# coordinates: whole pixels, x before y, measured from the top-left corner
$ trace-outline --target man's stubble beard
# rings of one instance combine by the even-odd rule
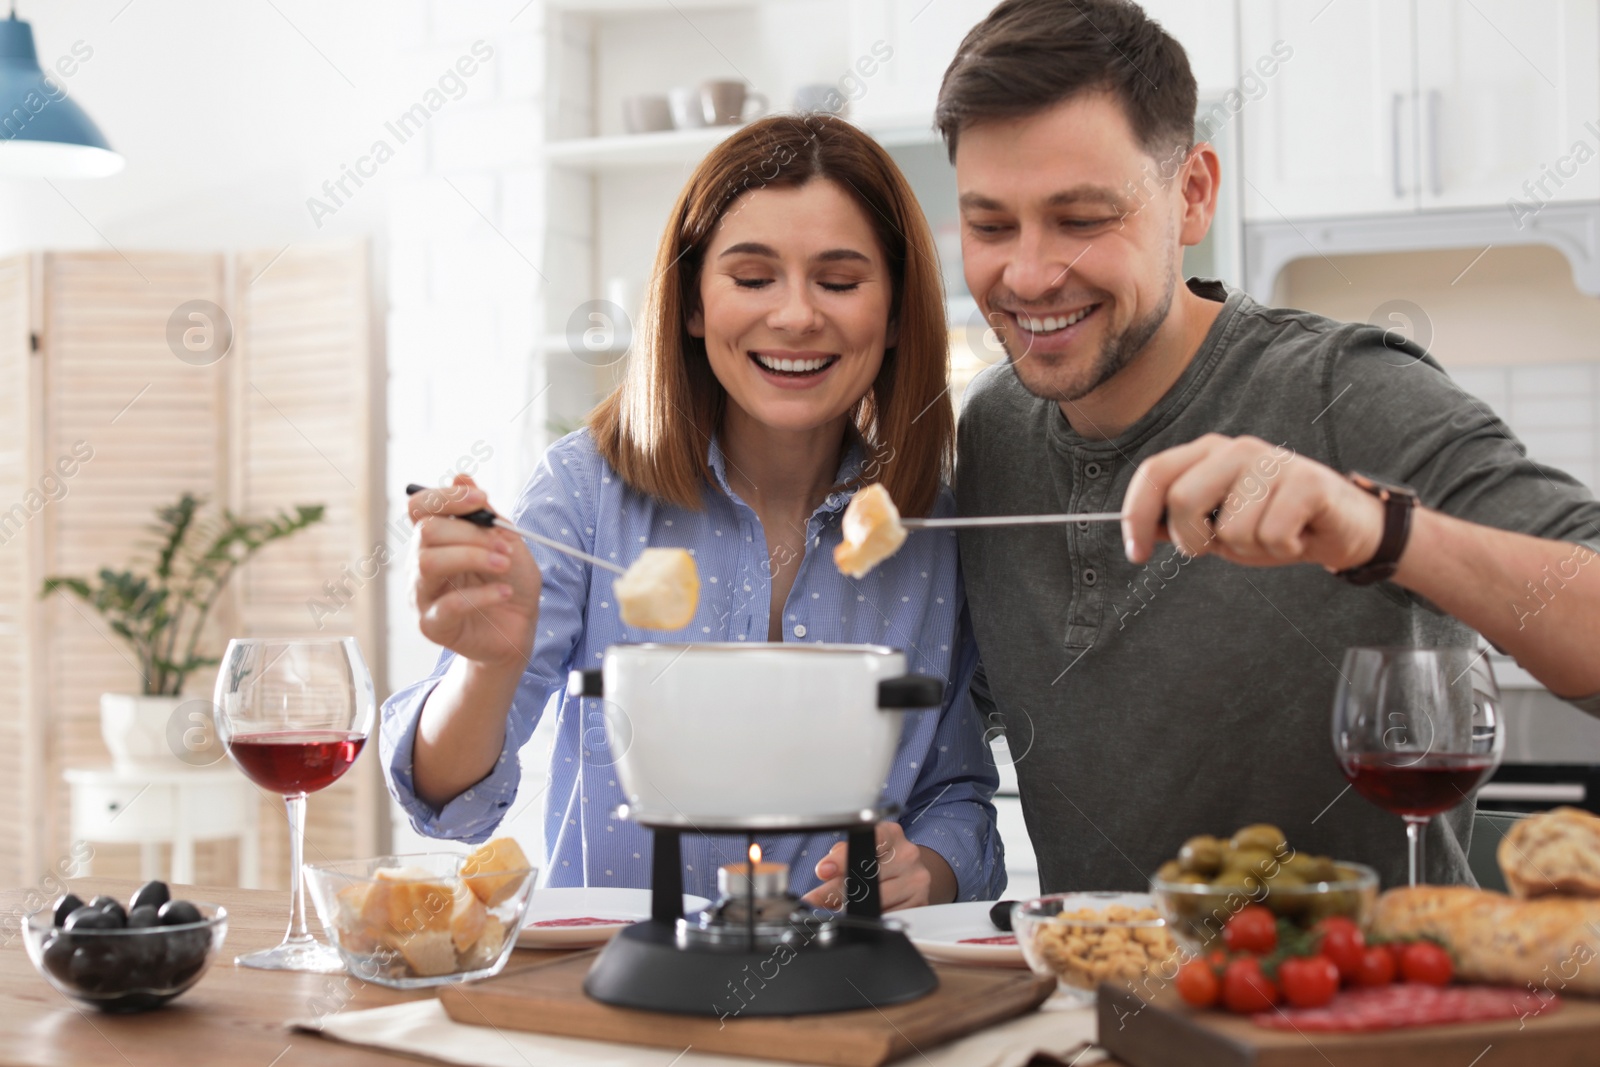
[[[1006,346],[1007,354],[1019,381],[1034,396],[1059,403],[1074,403],[1103,385],[1130,364],[1148,345],[1167,318],[1176,292],[1177,272],[1169,269],[1167,286],[1158,307],[1148,315],[1131,323],[1120,333],[1108,338],[1094,359],[1082,383],[1054,389],[1047,383],[1030,384],[1023,372],[1016,370],[1017,365],[1028,358],[1028,352],[1018,357]]]

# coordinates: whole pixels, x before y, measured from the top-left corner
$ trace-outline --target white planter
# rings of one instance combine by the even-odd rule
[[[102,736],[111,754],[114,766],[119,772],[162,773],[210,765],[210,757],[198,759],[185,748],[185,731],[203,725],[208,739],[213,733],[208,724],[175,721],[184,705],[192,703],[194,713],[205,718],[209,713],[208,702],[169,696],[150,696],[120,693],[104,693],[101,697],[101,724]]]

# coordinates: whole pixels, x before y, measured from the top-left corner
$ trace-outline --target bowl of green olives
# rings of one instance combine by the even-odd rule
[[[70,892],[51,905],[28,914],[23,925],[26,950],[33,964],[55,989],[80,1002],[108,1012],[139,1012],[159,1007],[197,983],[226,937],[227,909],[210,903],[172,900],[166,884],[153,881],[139,888],[126,907],[114,897],[101,895],[87,902]]]
[[[1379,878],[1371,867],[1294,850],[1276,826],[1253,823],[1226,839],[1203,834],[1186,840],[1177,858],[1162,865],[1151,881],[1151,893],[1172,934],[1184,948],[1199,955],[1222,945],[1222,929],[1230,917],[1249,904],[1262,904],[1277,916],[1307,930],[1326,917],[1345,916],[1365,929],[1377,897]]]

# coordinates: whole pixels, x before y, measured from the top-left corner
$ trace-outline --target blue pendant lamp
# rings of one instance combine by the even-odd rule
[[[121,171],[125,164],[124,157],[113,151],[94,121],[68,96],[59,80],[47,80],[38,62],[31,25],[16,18],[14,9],[9,18],[0,20],[0,177],[105,177]]]

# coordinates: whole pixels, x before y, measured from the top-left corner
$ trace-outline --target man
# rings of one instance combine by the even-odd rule
[[[971,386],[959,429],[958,510],[967,515],[1121,510],[1123,522],[964,530],[960,550],[988,690],[1016,759],[1025,812],[1046,891],[1137,887],[1190,836],[1272,821],[1296,848],[1373,864],[1388,885],[1406,878],[1402,822],[1347,790],[1332,751],[1330,717],[1344,649],[1358,645],[1463,646],[1483,635],[1580,708],[1600,713],[1600,567],[1588,566],[1600,544],[1600,505],[1572,477],[1534,462],[1486,407],[1461,391],[1426,352],[1377,329],[1264,306],[1215,282],[1180,280],[1181,248],[1201,241],[1213,217],[1220,174],[1215,150],[1192,141],[1197,89],[1183,49],[1134,5],[1113,0],[1005,0],[967,36],[945,76],[936,115],[957,172],[966,282],[1010,355]],[[1471,803],[1434,822],[1426,840],[1429,881],[1465,882]],[[1357,471],[1397,491],[1350,478]]]

